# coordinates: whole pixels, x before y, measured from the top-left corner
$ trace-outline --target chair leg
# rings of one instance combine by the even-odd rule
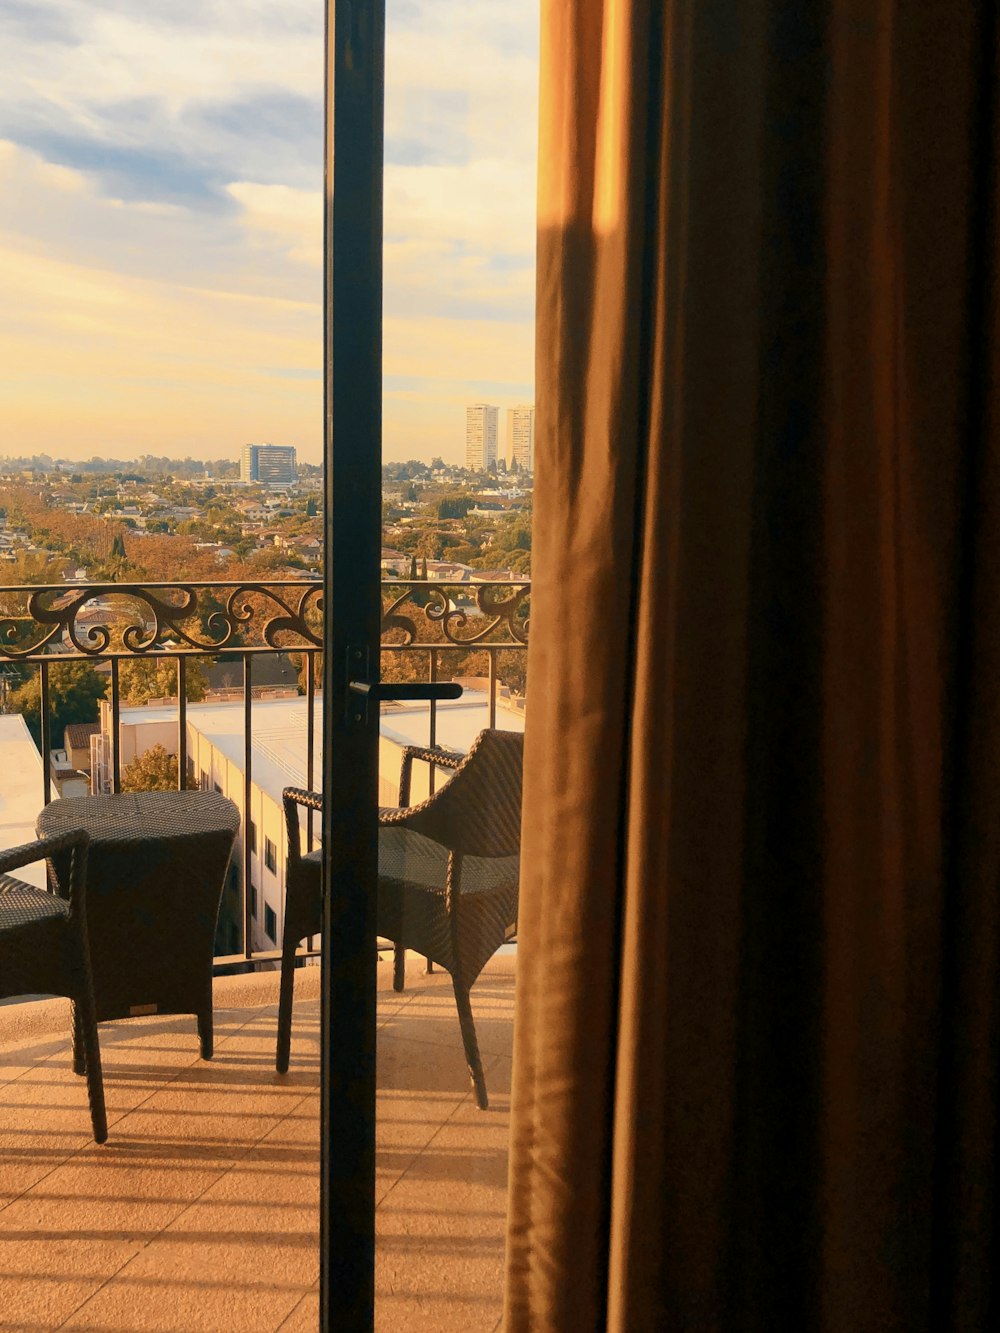
[[[86,1075],[86,1062],[84,1042],[79,1005],[73,1003],[73,1049],[72,1066],[74,1074],[81,1076]]]
[[[197,1027],[200,1044],[200,1050],[201,1058],[205,1060],[211,1060],[214,1053],[214,1026],[212,1005],[210,1000],[208,1008],[197,1014]]]
[[[405,945],[400,941],[395,941],[394,946],[393,973],[393,989],[397,992],[403,992],[405,987]]]
[[[87,986],[74,1003],[74,1048],[78,1032],[82,1057],[85,1064],[88,1094],[95,1143],[102,1144],[107,1140],[107,1123],[102,1070],[94,1002],[92,992]]]
[[[453,977],[453,986],[467,1062],[475,1093],[478,1107],[482,1110],[488,1109],[489,1104],[481,1058],[472,1013],[469,991]]]
[[[277,1031],[276,1062],[276,1071],[280,1074],[287,1073],[289,1065],[295,966],[295,958],[298,942],[294,937],[294,932],[289,930],[286,922],[285,932],[283,936]]]

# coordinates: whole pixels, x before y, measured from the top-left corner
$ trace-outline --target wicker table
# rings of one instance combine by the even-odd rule
[[[212,1057],[212,987],[214,934],[225,877],[240,821],[238,807],[219,794],[204,792],[145,792],[57,800],[45,807],[36,824],[42,837],[83,828],[91,836],[85,899],[98,1022],[154,1014],[196,1014],[203,1059]],[[50,868],[60,884],[69,870],[56,858]]]

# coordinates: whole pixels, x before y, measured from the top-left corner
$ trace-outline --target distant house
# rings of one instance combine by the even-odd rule
[[[457,562],[435,561],[427,561],[427,578],[440,581],[456,582],[469,580],[477,572],[470,566]]]
[[[196,550],[209,552],[213,553],[217,562],[221,563],[231,558],[234,553],[233,549],[218,542],[199,542],[194,544]]]
[[[254,697],[260,690],[297,692],[299,681],[298,671],[286,654],[268,654],[251,656],[251,692]],[[223,662],[212,664],[206,671],[209,695],[243,688],[243,666],[241,661]]]
[[[396,552],[387,552],[383,550],[380,567],[383,578],[400,578],[404,579],[409,577],[411,565],[411,557],[408,553]]]
[[[475,577],[480,580],[498,582],[521,582],[528,581],[528,576],[509,569],[503,570],[475,570]]]
[[[70,723],[65,726],[64,745],[69,765],[74,769],[89,773],[91,766],[91,751],[90,738],[100,732],[100,725],[96,723]]]

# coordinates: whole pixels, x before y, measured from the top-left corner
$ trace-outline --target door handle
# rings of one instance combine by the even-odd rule
[[[440,700],[460,698],[463,692],[463,687],[455,682],[432,683],[384,683],[372,684],[368,682],[351,680],[348,684],[348,691],[368,701]]]
[[[434,701],[459,699],[463,692],[462,686],[454,682],[417,682],[407,683],[381,682],[352,678],[353,672],[362,677],[369,674],[369,654],[366,648],[349,647],[347,652],[348,664],[348,679],[346,696],[346,718],[348,727],[355,728],[366,726],[369,718],[369,707],[371,703],[379,704],[384,701]]]

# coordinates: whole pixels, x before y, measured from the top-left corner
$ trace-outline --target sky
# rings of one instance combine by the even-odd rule
[[[235,457],[245,441],[294,444],[307,462],[321,459],[322,0],[0,0],[0,455]],[[464,458],[464,407],[475,400],[507,405],[532,401],[538,0],[387,0],[383,458]]]

